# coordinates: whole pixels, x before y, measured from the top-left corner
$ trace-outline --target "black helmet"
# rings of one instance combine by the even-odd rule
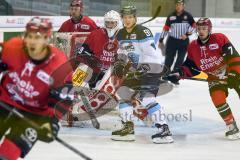
[[[183,0],[175,0],[176,5],[177,3],[181,3],[184,4],[186,2]]]
[[[136,16],[136,12],[137,10],[135,6],[128,5],[130,6],[125,6],[121,9],[120,14],[121,12],[121,16],[128,15],[132,15],[132,13],[135,17]]]

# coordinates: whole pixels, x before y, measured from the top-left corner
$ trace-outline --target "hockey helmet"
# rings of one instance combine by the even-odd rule
[[[49,19],[46,18],[34,17],[27,23],[26,28],[26,32],[36,32],[42,34],[46,34],[49,38],[52,34],[52,24]]]
[[[136,16],[137,10],[135,6],[130,5],[128,6],[124,6],[121,10],[121,16],[123,17],[125,15],[132,15]]]
[[[175,0],[175,4],[179,3],[184,4],[185,4],[185,1],[183,0]]]
[[[104,25],[107,31],[108,35],[108,37],[113,37],[117,30],[119,30],[120,25],[120,21],[121,19],[119,13],[113,10],[112,10],[108,12],[104,15]],[[116,22],[116,26],[112,27],[114,28],[108,28],[110,27],[106,24],[110,22]]]
[[[77,7],[80,7],[82,9],[83,8],[83,4],[82,0],[72,0],[72,3],[71,1],[70,7],[75,7],[73,6]]]
[[[199,19],[196,24],[197,28],[199,26],[207,26],[208,28],[209,33],[213,32],[212,31],[212,23],[210,19],[205,17],[203,17]]]

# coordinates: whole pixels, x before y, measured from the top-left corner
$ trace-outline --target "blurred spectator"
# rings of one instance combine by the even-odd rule
[[[7,1],[3,0],[1,0],[0,3],[0,15],[13,15],[13,11],[12,7]]]

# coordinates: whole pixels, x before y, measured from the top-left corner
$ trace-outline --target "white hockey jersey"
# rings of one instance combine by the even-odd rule
[[[133,64],[133,67],[137,69],[141,64],[149,64],[151,67],[151,72],[154,73],[158,73],[159,71],[158,67],[163,65],[160,65],[162,61],[161,62],[161,57],[160,53],[157,52],[156,47],[153,36],[151,32],[148,28],[145,27],[140,25],[136,25],[132,31],[131,33],[128,33],[125,28],[122,29],[118,32],[117,39],[119,43],[119,47],[118,54],[123,54],[127,56],[128,60],[131,60]]]

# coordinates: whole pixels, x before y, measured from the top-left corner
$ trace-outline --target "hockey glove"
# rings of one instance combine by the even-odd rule
[[[174,84],[179,84],[179,80],[180,80],[182,75],[183,75],[182,71],[179,67],[179,69],[177,69],[173,72],[171,73],[167,76],[163,77],[164,80],[167,80]]]
[[[39,140],[44,141],[42,142],[46,142],[48,143],[53,141],[57,137],[59,129],[60,128],[58,124],[58,120],[55,118],[50,118],[47,122],[42,124],[38,132],[39,134]]]
[[[69,82],[69,83],[64,84],[64,86],[54,89],[53,88],[50,92],[50,97],[54,99],[59,101],[63,101],[63,100],[70,103],[74,100],[74,95],[73,90],[74,92],[73,88],[73,84]]]
[[[240,84],[240,74],[236,71],[229,71],[228,73],[227,84],[228,82],[228,87],[231,88],[238,88]]]
[[[113,74],[118,77],[121,78],[126,74],[125,71],[125,63],[121,60],[115,62],[113,68],[114,66],[113,70]]]

